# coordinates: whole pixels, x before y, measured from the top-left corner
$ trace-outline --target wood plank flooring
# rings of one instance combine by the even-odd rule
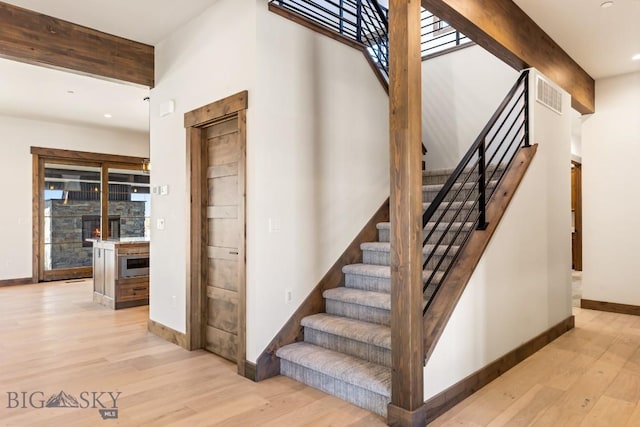
[[[576,327],[450,410],[434,421],[429,426],[563,426],[601,426],[605,427],[640,426],[640,317],[587,310],[574,308]]]
[[[188,352],[148,333],[145,328],[149,310],[144,307],[113,311],[92,303],[90,281],[0,288],[0,426],[305,426],[383,426],[384,420],[352,405],[284,377],[276,377],[257,384],[236,375],[235,365],[204,351]],[[434,421],[430,426],[640,426],[640,317],[575,308],[576,327]],[[82,392],[122,392],[117,400],[118,420],[102,420],[97,408],[29,408],[9,408],[8,392],[44,392],[44,400],[62,391],[79,399]]]
[[[205,351],[188,352],[147,332],[148,307],[140,307],[114,311],[91,302],[91,282],[43,284],[0,288],[0,426],[248,426],[385,426],[383,419],[343,401],[284,377],[278,377],[256,384],[236,374],[236,365]],[[118,420],[103,420],[97,408],[30,408],[28,396],[35,391],[34,405],[61,391],[75,397],[82,406],[81,392],[122,392],[117,400]],[[26,408],[8,408],[21,401],[21,392],[27,392]],[[100,401],[108,408],[114,405],[106,393]],[[18,393],[18,401],[9,401],[10,392]]]

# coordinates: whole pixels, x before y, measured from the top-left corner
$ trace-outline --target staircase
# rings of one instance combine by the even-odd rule
[[[288,339],[275,338],[263,354],[268,362],[277,359],[280,363],[268,371],[282,374],[343,399],[386,418],[392,391],[390,223],[377,223],[378,240],[361,244],[361,263],[344,265],[342,286],[323,289],[324,311],[319,313],[317,305],[304,308],[307,315],[300,322],[303,340],[282,346],[298,334],[297,318],[287,330]],[[528,108],[528,72],[524,71],[455,169],[423,173],[423,313],[425,320],[437,312],[437,325],[425,324],[425,361],[442,332],[476,264],[469,266],[466,280],[449,280],[456,261],[474,230],[494,229],[506,205],[499,215],[487,219],[487,206],[506,171],[521,148],[529,148]],[[388,81],[388,53],[387,12],[374,0],[304,0],[300,1],[271,0],[269,7],[273,11],[320,32],[340,40],[346,38],[356,42],[356,47],[362,48],[384,86]],[[448,43],[434,28],[446,24],[431,15],[422,20],[433,24],[423,25],[423,46],[425,36],[441,46]],[[466,256],[468,260],[479,260],[485,247],[479,244],[480,249]],[[485,245],[493,231],[484,234]],[[513,189],[503,192],[497,196],[512,194]],[[402,365],[402,361],[395,360],[395,369]]]
[[[281,374],[341,398],[384,417],[390,400],[391,386],[390,277],[389,256],[390,248],[389,239],[390,223],[377,223],[378,241],[361,244],[362,263],[347,265],[343,268],[345,286],[327,290],[323,293],[326,312],[306,317],[300,322],[304,329],[304,340],[280,348],[276,354],[281,360]],[[429,286],[425,296],[425,304],[444,274],[443,268],[449,262],[439,262],[444,258],[449,258],[454,251],[445,254],[445,249],[466,233],[456,233],[461,229],[469,232],[474,226],[473,222],[453,223],[447,231],[448,222],[440,222],[433,234],[443,241],[440,246],[425,245],[424,254],[434,253],[423,274],[425,281],[435,270],[435,279]],[[423,178],[424,210],[428,207],[452,172],[446,171],[426,173]],[[461,198],[474,189],[469,186],[457,195]],[[453,200],[464,211],[472,207]],[[425,234],[433,228],[432,222],[425,229]]]

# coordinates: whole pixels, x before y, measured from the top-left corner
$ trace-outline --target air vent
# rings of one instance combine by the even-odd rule
[[[536,100],[557,113],[561,115],[562,113],[562,93],[555,87],[541,77],[537,75],[536,94]]]

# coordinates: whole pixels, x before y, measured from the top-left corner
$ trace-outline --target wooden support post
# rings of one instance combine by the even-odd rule
[[[390,160],[391,286],[392,374],[392,400],[388,407],[388,423],[393,426],[424,426],[426,422],[423,391],[422,240],[422,189],[421,98],[420,0],[390,0],[390,75],[389,94],[390,116]]]

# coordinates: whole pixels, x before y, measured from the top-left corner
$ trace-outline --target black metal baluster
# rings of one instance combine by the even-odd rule
[[[486,152],[485,148],[486,140],[487,139],[483,138],[478,148],[479,164],[478,163],[479,171],[479,182],[478,186],[479,192],[479,217],[477,229],[480,230],[485,230],[487,226],[486,215],[486,163],[485,165],[486,157]]]
[[[340,0],[339,7],[339,28],[340,34],[343,34],[344,32],[344,0]]]
[[[530,147],[529,123],[529,83],[528,72],[527,75],[524,79],[524,147]]]
[[[362,0],[357,0],[356,17],[357,22],[356,23],[356,39],[358,42],[362,42]]]

